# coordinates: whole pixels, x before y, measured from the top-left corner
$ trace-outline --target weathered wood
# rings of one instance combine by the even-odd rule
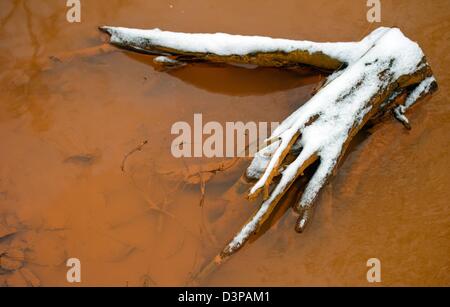
[[[145,54],[168,56],[179,62],[204,61],[218,63],[248,64],[266,67],[289,67],[305,65],[331,71],[338,69],[348,64],[352,60],[365,53],[387,28],[379,28],[359,42],[345,43],[321,43],[250,36],[232,35],[220,33],[212,34],[194,34],[165,32],[158,29],[148,30],[141,30],[103,26],[98,28],[111,36],[110,43],[121,48]],[[284,46],[270,50],[252,50],[245,52],[214,52],[215,48],[209,50],[206,44],[211,45],[211,39],[219,45],[230,44],[230,45],[243,44],[262,43],[266,45],[272,43],[277,46]],[[166,42],[162,42],[160,37],[166,33],[171,37],[186,41],[191,41],[192,45],[205,44],[205,48],[186,50]],[[337,44],[351,56],[345,57],[333,48]]]
[[[202,279],[212,272],[245,244],[254,235],[260,230],[276,208],[280,200],[307,168],[315,162],[320,161],[319,165],[306,187],[301,199],[294,207],[299,214],[295,229],[302,233],[311,218],[314,202],[322,188],[336,171],[352,139],[367,123],[379,121],[386,114],[393,112],[396,118],[409,128],[409,123],[404,114],[415,102],[434,91],[437,87],[431,69],[418,45],[407,38],[397,29],[380,29],[375,31],[359,43],[355,43],[351,48],[359,48],[358,52],[350,51],[349,46],[336,43],[335,47],[343,53],[349,53],[348,57],[339,58],[340,54],[329,50],[329,45],[314,45],[313,52],[302,41],[297,45],[306,47],[288,51],[266,51],[235,54],[220,51],[214,54],[217,49],[205,46],[205,52],[200,52],[197,47],[186,50],[176,48],[162,36],[191,39],[189,35],[154,31],[144,32],[120,28],[102,27],[101,29],[111,35],[111,42],[120,47],[151,54],[158,54],[172,57],[178,61],[200,61],[251,64],[262,66],[285,67],[308,65],[324,69],[336,70],[322,85],[313,98],[284,121],[267,142],[268,146],[256,155],[247,172],[247,176],[256,180],[248,195],[248,199],[256,199],[262,193],[262,205],[250,218],[236,235],[212,261],[206,264],[196,277]],[[245,45],[246,40],[254,42],[253,38],[238,37]],[[192,38],[192,42],[196,42],[197,36]]]

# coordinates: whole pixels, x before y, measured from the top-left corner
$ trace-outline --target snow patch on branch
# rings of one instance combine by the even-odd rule
[[[410,124],[408,119],[405,115],[406,111],[416,103],[420,98],[429,93],[436,81],[435,77],[431,76],[423,80],[408,96],[406,100],[404,105],[400,105],[395,108],[394,111],[395,118],[402,123],[406,127],[410,128]]]
[[[431,76],[422,81],[411,93],[407,98],[407,99],[404,105],[404,111],[405,111],[414,105],[417,101],[421,97],[426,94],[431,90],[432,86],[436,81],[435,77]]]
[[[180,62],[165,56],[157,56],[159,57],[155,57],[153,61],[156,63],[165,64],[177,64]]]

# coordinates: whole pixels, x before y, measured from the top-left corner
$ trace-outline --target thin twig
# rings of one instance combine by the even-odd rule
[[[203,207],[204,203],[205,197],[206,184],[204,178],[203,180],[202,172],[199,172],[198,177],[199,175],[200,183],[200,190],[201,194],[200,203],[200,207]]]
[[[125,165],[128,158],[130,156],[135,153],[139,151],[142,151],[143,147],[147,144],[148,144],[148,140],[146,140],[144,141],[132,150],[126,154],[125,155],[123,159],[121,164],[121,168],[122,172],[125,172]]]

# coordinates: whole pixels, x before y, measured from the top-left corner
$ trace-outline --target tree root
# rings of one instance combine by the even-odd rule
[[[336,172],[352,139],[365,125],[377,122],[387,114],[392,114],[409,129],[411,127],[404,113],[419,100],[437,89],[437,84],[423,53],[418,45],[407,38],[397,29],[379,28],[357,43],[334,43],[323,44],[310,42],[275,40],[270,38],[235,36],[220,34],[187,34],[151,30],[145,31],[101,26],[101,30],[111,35],[111,43],[119,47],[144,53],[170,56],[176,61],[200,61],[288,68],[305,65],[335,71],[320,86],[312,98],[283,122],[274,132],[267,142],[267,146],[257,153],[246,173],[246,177],[257,180],[247,193],[250,201],[262,197],[262,203],[259,208],[214,259],[207,263],[193,278],[192,282],[199,282],[224,263],[264,226],[282,198],[296,180],[313,164],[319,164],[294,209],[299,215],[295,229],[302,233],[311,219],[314,203],[321,190]],[[205,179],[201,170],[180,174],[189,182],[200,183],[203,196]],[[205,173],[215,173],[216,169]],[[261,50],[254,49],[256,44]]]

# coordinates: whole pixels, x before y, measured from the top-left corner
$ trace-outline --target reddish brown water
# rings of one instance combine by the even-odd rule
[[[201,112],[205,121],[280,121],[307,99],[321,76],[313,75],[301,78],[294,73],[270,69],[251,69],[197,65],[168,74],[155,71],[150,57],[117,53],[61,63],[43,71],[39,60],[47,56],[98,45],[103,39],[96,27],[103,24],[193,32],[223,32],[326,41],[347,41],[360,39],[377,26],[366,21],[366,1],[303,1],[287,0],[250,2],[236,1],[156,1],[82,0],[82,21],[79,25],[66,23],[64,1],[0,1],[0,216],[4,222],[20,228],[13,240],[24,240],[26,247],[26,266],[46,285],[67,285],[65,259],[75,257],[82,262],[82,285],[184,285],[205,259],[218,252],[230,234],[237,230],[252,208],[241,196],[231,200],[242,209],[241,220],[228,220],[220,227],[209,225],[221,209],[225,192],[245,169],[245,162],[235,170],[219,174],[207,185],[203,210],[200,206],[200,189],[198,185],[182,185],[178,177],[168,178],[163,172],[211,162],[205,159],[179,160],[172,158],[170,128],[175,121],[192,121],[194,113]],[[382,264],[382,285],[450,285],[450,172],[450,129],[449,84],[450,0],[382,0],[382,25],[400,27],[405,34],[421,44],[438,79],[440,91],[408,114],[414,129],[408,132],[392,119],[380,124],[358,143],[318,201],[313,221],[305,234],[299,235],[293,231],[294,216],[288,212],[265,234],[242,250],[202,284],[211,285],[366,285],[366,260],[379,257]],[[124,155],[145,140],[150,143],[127,159],[124,173],[121,166]],[[214,246],[204,233],[215,233],[220,245]],[[165,214],[152,209],[156,206],[165,209]]]

